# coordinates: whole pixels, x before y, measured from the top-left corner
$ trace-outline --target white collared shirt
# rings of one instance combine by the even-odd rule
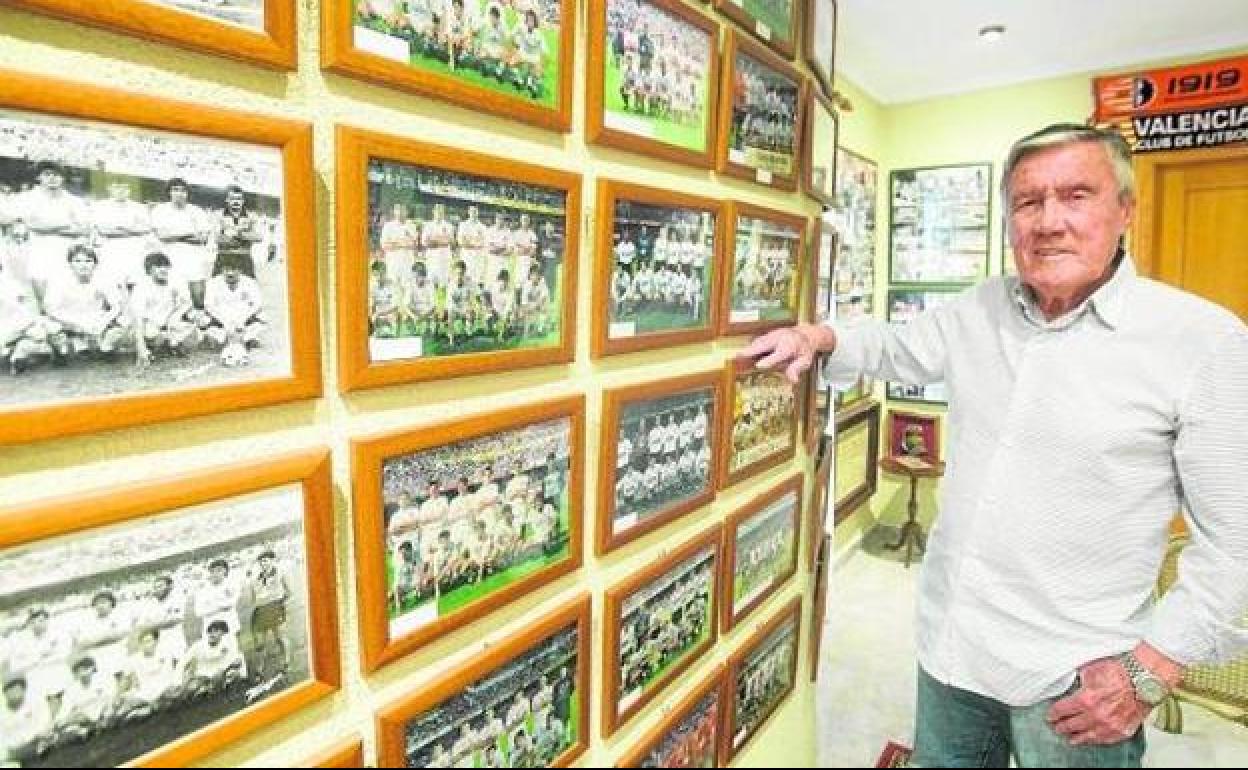
[[[1226,660],[1248,648],[1248,635],[1240,624],[1248,602],[1248,329],[1226,309],[1138,275],[1127,257],[1111,280],[1069,315],[1047,323],[1016,277],[991,279],[900,328],[867,318],[838,327],[839,349],[827,360],[826,375],[837,384],[850,384],[859,373],[907,384],[947,383],[949,395],[947,465],[937,517],[922,566],[918,624],[918,655],[922,668],[940,681],[1020,707],[1064,692],[1080,664],[1130,649],[1142,638],[1181,664]],[[1193,538],[1181,557],[1179,580],[1159,603],[1151,597],[1168,539],[1168,523],[1182,506]]]

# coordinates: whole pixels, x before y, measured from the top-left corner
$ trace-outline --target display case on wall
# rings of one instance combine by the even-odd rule
[[[983,163],[897,170],[891,173],[890,284],[972,284],[987,274],[990,230],[991,164]]]

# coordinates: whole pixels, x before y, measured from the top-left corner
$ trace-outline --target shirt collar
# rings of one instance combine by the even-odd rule
[[[1092,294],[1084,303],[1060,318],[1048,322],[1040,311],[1031,290],[1016,276],[1011,277],[1010,290],[1016,304],[1027,320],[1042,328],[1055,329],[1066,328],[1085,313],[1090,308],[1105,325],[1112,330],[1118,329],[1123,319],[1126,297],[1130,284],[1137,278],[1137,271],[1131,256],[1124,251],[1112,278]]]

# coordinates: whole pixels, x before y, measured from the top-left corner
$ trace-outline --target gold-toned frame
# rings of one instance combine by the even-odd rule
[[[723,712],[724,726],[721,730],[723,745],[720,755],[725,766],[761,731],[771,717],[788,699],[796,688],[796,673],[801,641],[801,608],[802,596],[795,597],[754,633],[738,650],[729,661],[725,690],[730,696]],[[796,643],[790,676],[792,684],[788,691],[774,702],[766,715],[762,717],[754,731],[746,737],[739,748],[733,747],[733,737],[736,731],[736,681],[742,667],[754,649],[770,635],[789,621],[793,624]]]
[[[607,53],[605,16],[608,0],[589,0],[588,17],[588,97],[586,139],[588,143],[609,146],[699,168],[712,169],[715,164],[719,87],[719,51],[720,29],[718,23],[677,0],[643,0],[663,11],[705,32],[709,35],[709,67],[706,84],[706,103],[707,125],[705,135],[706,150],[701,152],[605,126],[605,66]]]
[[[362,741],[357,737],[342,740],[309,758],[297,766],[312,768],[360,768],[364,766]]]
[[[448,102],[470,110],[481,111],[563,133],[569,132],[571,126],[574,71],[574,56],[577,3],[573,0],[561,0],[558,99],[555,109],[543,107],[525,100],[466,83],[450,76],[429,72],[358,49],[354,44],[353,21],[355,0],[323,0],[321,22],[322,67],[327,70]]]
[[[798,563],[801,559],[801,541],[803,502],[803,474],[796,472],[755,497],[729,516],[724,525],[723,571],[721,582],[723,593],[720,603],[721,611],[721,630],[726,634],[742,623],[746,618],[786,585],[796,573]],[[791,494],[794,498],[794,508],[792,512],[793,538],[793,562],[789,570],[778,576],[768,588],[737,611],[733,594],[737,557],[736,538],[741,525],[750,518],[762,512],[770,505]]]
[[[724,762],[720,754],[723,744],[720,738],[723,722],[719,715],[724,711],[727,693],[725,673],[725,668],[721,663],[685,698],[673,707],[665,708],[665,715],[661,722],[645,734],[632,749],[618,759],[614,767],[621,768],[638,767],[643,759],[658,746],[662,739],[684,720],[701,701],[713,692],[717,692],[718,702],[715,740],[716,766],[723,766]]]
[[[720,451],[721,456],[720,489],[726,489],[749,477],[792,459],[796,454],[798,422],[797,414],[793,415],[789,442],[785,449],[762,458],[733,472],[731,470],[731,460],[733,452],[731,442],[733,419],[733,407],[736,395],[736,382],[739,375],[754,369],[753,359],[730,359],[725,366],[724,375],[724,394],[723,421],[720,434],[725,445]],[[799,394],[795,393],[794,403],[797,404]]]
[[[836,433],[833,446],[829,448],[829,452],[836,452],[842,433],[866,422],[869,438],[868,451],[864,471],[865,480],[834,503],[834,522],[839,523],[860,507],[874,495],[878,485],[878,462],[880,438],[880,402],[870,399],[859,402],[837,415]],[[838,472],[845,472],[838,468]]]
[[[0,446],[174,420],[321,396],[321,382],[311,127],[306,123],[174,101],[43,77],[0,70],[0,107],[92,121],[99,121],[272,147],[281,150],[283,165],[283,216],[286,228],[290,375],[254,381],[107,396],[96,396],[38,405],[0,408]]]
[[[603,430],[599,456],[599,469],[596,527],[596,555],[601,556],[636,540],[712,502],[720,488],[722,468],[722,415],[726,408],[723,387],[723,376],[717,369],[653,382],[605,390],[603,396]],[[679,502],[646,521],[619,534],[614,533],[616,470],[620,415],[624,407],[633,402],[653,399],[697,390],[712,389],[714,412],[707,421],[707,441],[712,453],[707,489],[701,494]]]
[[[803,3],[796,0],[791,4],[792,14],[786,40],[777,39],[775,33],[779,30],[774,30],[744,9],[744,0],[713,0],[714,8],[727,18],[731,19],[748,31],[763,45],[788,60],[795,60],[799,38],[800,17],[803,10]]]
[[[785,191],[796,191],[801,172],[806,103],[805,91],[809,88],[808,78],[763,46],[741,35],[731,27],[727,32],[727,41],[720,70],[721,76],[716,169],[719,173],[751,181]],[[732,95],[736,69],[736,57],[738,52],[745,54],[793,82],[799,88],[795,107],[798,113],[794,116],[793,173],[781,175],[732,162],[730,158],[730,138],[733,104]]]
[[[583,498],[585,397],[578,395],[479,415],[435,423],[421,428],[395,431],[355,439],[351,441],[357,586],[363,671],[370,673],[414,651],[433,640],[476,621],[503,606],[581,567],[583,559]],[[381,482],[382,467],[386,459],[567,417],[571,422],[568,486],[569,556],[564,560],[532,573],[409,634],[392,639],[387,611],[387,591],[384,553],[385,531]]]
[[[805,282],[808,277],[804,268],[808,260],[807,248],[808,226],[807,217],[736,201],[728,201],[725,205],[724,216],[727,221],[723,246],[723,256],[719,270],[721,284],[719,291],[720,336],[753,335],[792,324],[801,318],[801,305],[804,293],[808,290]],[[799,238],[796,250],[796,261],[791,271],[795,304],[790,315],[780,319],[739,322],[732,322],[733,283],[737,265],[736,242],[739,222],[742,217],[760,219],[789,226],[797,230]]]
[[[304,532],[311,669],[308,680],[280,694],[199,729],[129,762],[132,767],[175,767],[190,764],[337,691],[341,680],[336,599],[332,493],[329,450],[315,449],[281,456],[265,462],[251,461],[144,482],[121,489],[99,489],[0,509],[0,549],[71,535],[106,526],[141,523],[144,518],[187,507],[201,505],[295,483],[301,484],[304,501]]]
[[[660,554],[657,559],[621,584],[609,588],[605,593],[604,673],[601,733],[604,738],[610,737],[649,704],[714,646],[718,638],[718,619],[720,596],[719,583],[722,575],[721,524],[715,525],[669,554]],[[623,606],[628,597],[709,547],[714,553],[707,639],[686,651],[678,663],[667,670],[641,694],[637,701],[623,711],[619,710],[620,674],[620,628]]]
[[[381,710],[376,718],[379,747],[378,766],[383,767],[406,767],[405,726],[407,722],[460,692],[468,685],[502,665],[523,654],[536,644],[572,625],[576,625],[578,633],[577,698],[580,717],[578,741],[552,763],[551,767],[567,767],[588,749],[590,688],[591,684],[591,597],[584,592],[541,618],[526,622],[504,641],[494,645],[488,645],[483,652],[454,667],[420,690],[397,700]]]
[[[297,65],[297,53],[295,0],[263,0],[265,30],[259,31],[166,5],[140,0],[109,0],[105,2],[88,2],[84,0],[10,0],[10,4],[20,8],[177,46],[199,52],[213,54],[281,70],[295,70]]]
[[[581,224],[581,176],[456,148],[436,145],[339,125],[337,132],[337,258],[339,375],[341,392],[377,387],[572,362],[575,354],[578,256]],[[409,359],[372,363],[368,343],[368,164],[371,158],[499,180],[522,185],[540,186],[566,191],[561,329],[562,344],[546,348],[459,354],[423,359]]]
[[[807,88],[806,126],[803,132],[801,174],[803,192],[810,198],[826,207],[836,206],[835,186],[836,182],[836,148],[839,141],[839,118],[831,99],[815,88]],[[825,111],[832,121],[833,129],[833,143],[830,162],[827,172],[827,190],[821,190],[814,183],[816,122],[819,118],[819,110]]]
[[[804,32],[803,37],[804,47],[803,52],[806,63],[823,89],[825,95],[830,97],[834,94],[836,37],[839,21],[839,11],[835,0],[806,0],[804,11]],[[818,60],[815,36],[816,4],[829,3],[833,10],[833,36],[832,51],[826,66]]]
[[[722,285],[719,274],[724,261],[726,219],[722,203],[714,200],[665,189],[648,187],[604,178],[599,181],[597,196],[597,229],[595,237],[594,294],[591,345],[591,354],[594,358],[676,345],[710,341],[717,335],[720,324],[719,292]],[[647,205],[711,211],[716,219],[714,242],[708,268],[713,272],[707,304],[707,323],[706,328],[644,333],[629,337],[611,338],[609,310],[612,272],[615,263],[612,246],[615,220],[615,205],[620,199]]]

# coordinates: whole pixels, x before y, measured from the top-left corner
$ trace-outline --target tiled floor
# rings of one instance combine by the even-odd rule
[[[880,559],[858,550],[831,575],[829,621],[823,645],[823,661],[818,688],[817,728],[823,739],[819,763],[825,767],[871,767],[889,739],[911,745],[915,678],[914,623],[914,590],[917,567],[906,569],[894,561]],[[1145,759],[1145,767],[1242,767],[1248,764],[1248,728],[1219,718],[1199,706],[1183,705],[1184,734],[1175,736],[1148,727],[1149,749]]]

